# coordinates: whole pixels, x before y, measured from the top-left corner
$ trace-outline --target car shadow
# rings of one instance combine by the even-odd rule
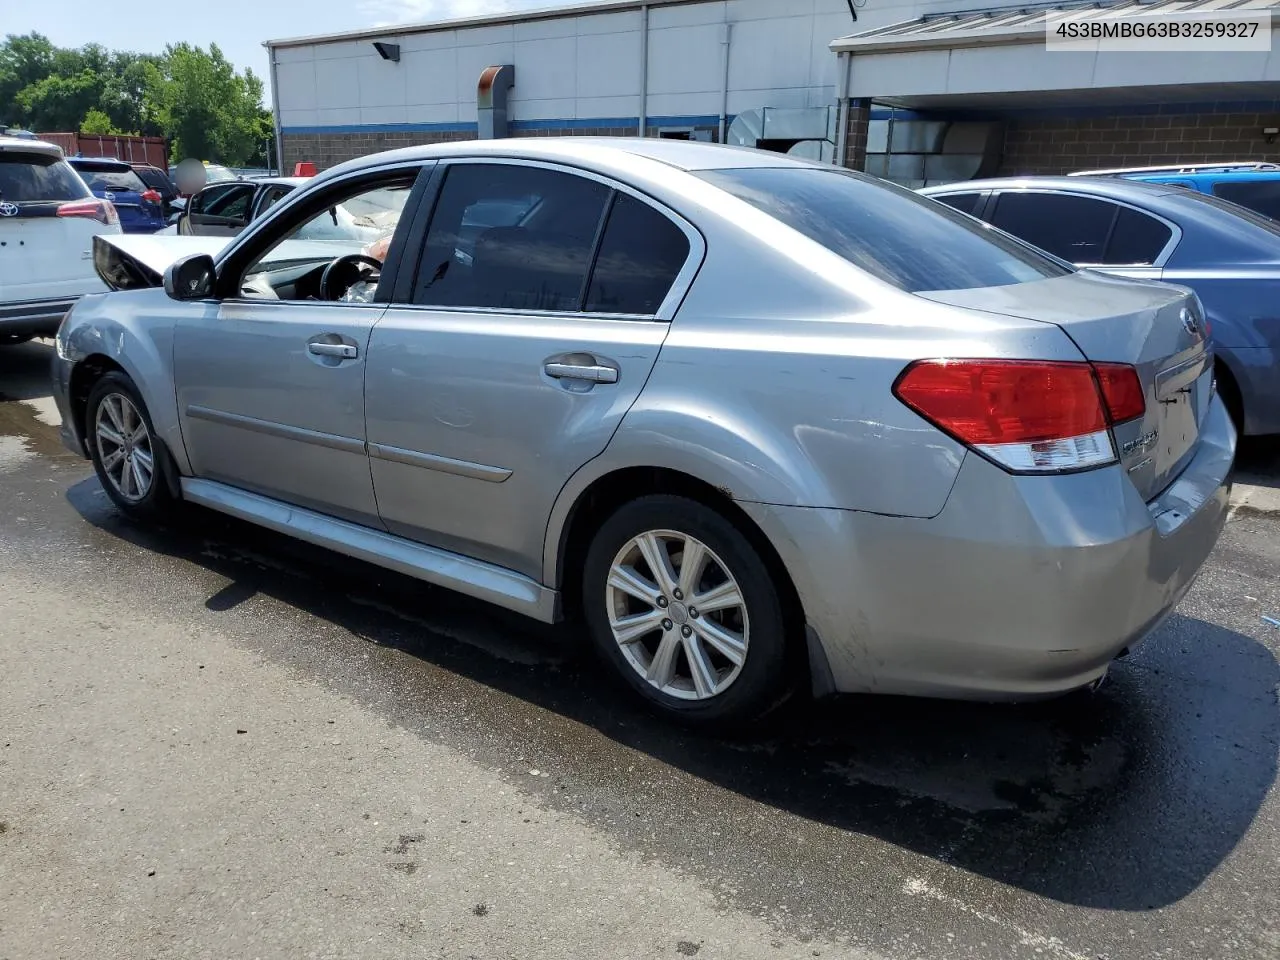
[[[1239,443],[1234,469],[1237,482],[1280,489],[1280,436],[1242,438]]]
[[[51,385],[50,365],[53,353],[51,342],[37,339],[22,344],[11,346],[0,346],[0,400],[28,400],[49,397]]]
[[[228,611],[256,594],[267,595],[390,651],[385,682],[346,687],[317,637],[315,654],[300,667],[376,709],[390,721],[413,728],[432,697],[440,697],[440,681],[418,697],[398,650],[450,675],[505,693],[485,732],[488,739],[530,737],[515,720],[513,698],[587,728],[740,797],[842,831],[868,835],[1059,902],[1111,910],[1142,911],[1169,905],[1192,893],[1224,860],[1245,834],[1275,780],[1280,724],[1275,698],[1280,675],[1275,658],[1258,641],[1211,623],[1176,615],[1127,660],[1119,662],[1100,691],[1042,703],[1014,706],[878,697],[844,697],[798,705],[759,737],[733,740],[694,734],[651,717],[603,675],[575,626],[550,627],[202,509],[191,508],[170,528],[145,528],[120,517],[91,477],[70,489],[67,499],[85,519],[113,537],[206,568],[229,582],[205,602],[209,610]],[[576,775],[639,790],[596,737],[568,744]],[[732,840],[749,851],[763,841],[744,826]],[[483,709],[472,689],[462,694],[469,714]],[[771,846],[758,862],[792,855]],[[452,710],[448,724],[474,722]]]

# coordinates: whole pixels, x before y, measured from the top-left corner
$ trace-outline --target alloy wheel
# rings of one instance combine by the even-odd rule
[[[155,468],[154,454],[151,437],[145,421],[132,400],[122,393],[110,393],[102,398],[97,410],[95,426],[95,437],[103,472],[118,494],[128,502],[138,502],[147,496],[153,483]]]
[[[749,638],[749,621],[744,595],[732,572],[712,550],[694,537],[673,530],[654,530],[633,537],[618,552],[612,564],[606,586],[606,609],[613,636],[628,663],[653,687],[675,698],[702,701],[722,693],[738,678],[747,657]]]

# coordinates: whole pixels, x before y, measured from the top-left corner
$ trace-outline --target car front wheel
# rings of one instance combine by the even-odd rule
[[[779,590],[769,569],[747,538],[728,519],[703,504],[680,497],[661,495],[641,498],[623,506],[600,528],[588,552],[583,577],[583,604],[591,634],[600,653],[635,691],[664,714],[689,722],[718,727],[746,724],[759,719],[785,700],[792,687],[787,654],[788,629]]]
[[[88,397],[86,419],[87,433],[92,461],[101,484],[112,501],[122,512],[139,519],[158,519],[173,508],[174,500],[164,476],[166,450],[156,438],[153,424],[139,393],[131,380],[121,372],[107,373],[95,383]]]

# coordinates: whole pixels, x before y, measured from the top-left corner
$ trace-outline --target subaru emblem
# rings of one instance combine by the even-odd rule
[[[1200,328],[1193,313],[1189,309],[1184,307],[1181,311],[1181,320],[1184,327],[1189,334],[1196,336],[1200,336]]]
[[[8,201],[0,201],[0,216],[7,217],[12,217],[17,215],[19,211],[18,207],[15,203]]]

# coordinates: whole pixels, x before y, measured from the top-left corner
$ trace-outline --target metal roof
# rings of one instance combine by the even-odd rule
[[[576,0],[567,4],[553,5],[554,0],[547,0],[548,6],[528,10],[510,11],[430,22],[387,25],[343,32],[264,41],[263,45],[272,48],[318,44],[452,30],[471,27],[501,25],[523,22],[635,10],[648,7],[711,2],[719,0],[593,0]]]
[[[875,50],[907,50],[941,46],[958,47],[992,43],[1015,43],[1043,40],[1048,24],[1086,14],[1103,20],[1147,14],[1271,13],[1273,19],[1280,19],[1280,0],[1093,0],[1072,2],[1035,2],[933,14],[840,38],[829,44],[834,52],[867,52]]]

